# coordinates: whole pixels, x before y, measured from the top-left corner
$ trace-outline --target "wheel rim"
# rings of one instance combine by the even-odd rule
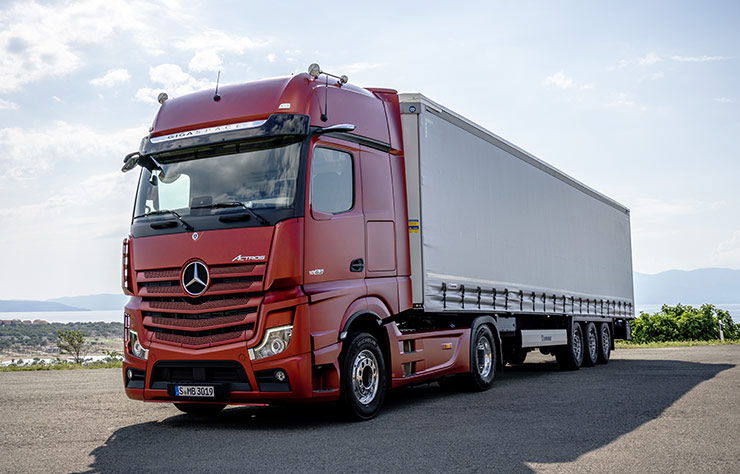
[[[608,326],[604,325],[603,324],[601,331],[602,335],[601,339],[602,347],[602,351],[605,355],[609,353],[610,349],[610,336]]]
[[[492,349],[489,340],[485,336],[481,335],[476,344],[476,354],[478,375],[483,378],[487,378],[490,374],[492,369]]]
[[[582,333],[579,331],[573,331],[573,353],[576,359],[579,360],[582,358],[583,344],[582,337]]]
[[[592,327],[592,330],[589,330],[588,337],[589,353],[593,356],[597,356],[598,344],[598,339],[596,329]]]
[[[352,370],[352,388],[358,402],[366,406],[373,401],[377,393],[379,384],[379,378],[378,363],[374,354],[370,351],[366,349],[360,352],[354,359]]]

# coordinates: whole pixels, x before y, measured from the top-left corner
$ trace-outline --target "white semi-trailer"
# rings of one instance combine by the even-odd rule
[[[572,368],[607,361],[615,338],[629,338],[634,309],[629,209],[576,180],[512,144],[420,94],[400,94],[406,172],[413,306],[430,313],[495,313],[502,339],[504,360],[521,363],[532,347],[556,354],[562,366]],[[585,349],[566,350],[574,328]]]

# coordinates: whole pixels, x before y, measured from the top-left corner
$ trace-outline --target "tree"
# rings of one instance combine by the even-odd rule
[[[61,352],[59,353],[73,355],[75,364],[81,364],[83,361],[85,353],[83,352],[86,347],[85,340],[85,336],[84,332],[71,329],[70,330],[58,331],[57,334],[57,345]]]

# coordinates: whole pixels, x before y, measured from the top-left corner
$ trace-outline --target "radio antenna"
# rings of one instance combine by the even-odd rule
[[[328,75],[325,75],[326,79],[325,88],[325,101],[324,112],[321,116],[321,120],[325,123],[328,119]]]
[[[218,71],[217,82],[215,92],[214,97],[213,95],[213,100],[216,102],[220,101],[221,97],[218,93],[218,88],[220,80],[220,70]]]

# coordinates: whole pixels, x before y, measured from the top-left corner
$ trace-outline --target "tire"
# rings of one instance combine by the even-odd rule
[[[599,348],[599,336],[595,325],[593,322],[589,322],[585,325],[584,338],[584,354],[582,366],[587,367],[592,367],[597,363]]]
[[[487,390],[492,386],[494,379],[496,364],[496,348],[491,330],[487,325],[480,325],[475,330],[471,338],[470,371],[466,378],[465,384],[468,389],[474,391],[483,391]]]
[[[195,403],[191,404],[185,403],[174,403],[174,407],[188,415],[195,416],[214,416],[220,413],[225,408],[226,404],[205,404]]]
[[[597,363],[603,364],[607,364],[610,358],[612,340],[610,327],[608,323],[601,323],[598,332],[599,338]]]
[[[383,403],[387,389],[386,369],[383,354],[377,340],[373,335],[366,333],[350,333],[347,338],[347,345],[341,363],[340,400],[346,415],[352,420],[358,421],[371,419],[377,415]]]
[[[562,348],[556,352],[556,359],[559,366],[565,370],[577,370],[582,366],[584,355],[584,344],[583,331],[581,325],[574,321],[570,335],[568,345]]]

